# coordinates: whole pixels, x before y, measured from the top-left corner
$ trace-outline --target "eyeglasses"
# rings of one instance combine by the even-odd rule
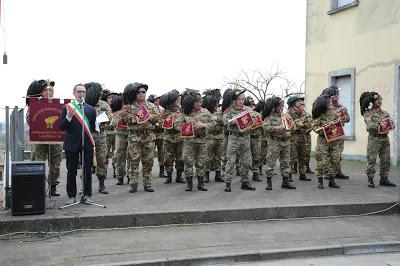
[[[85,91],[83,91],[79,90],[75,92],[79,93],[83,93],[83,94],[87,92]]]
[[[138,93],[146,94],[145,93],[147,92],[145,91],[138,91]]]

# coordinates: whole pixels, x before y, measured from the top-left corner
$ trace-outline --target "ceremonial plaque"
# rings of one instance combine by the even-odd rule
[[[387,118],[379,122],[378,131],[379,134],[385,134],[394,129],[394,125],[393,121],[389,118]]]
[[[162,128],[165,129],[172,129],[174,125],[174,114],[172,114],[167,117],[168,118],[163,119],[162,124]]]
[[[135,113],[136,119],[137,124],[142,124],[146,123],[149,119],[150,117],[150,113],[147,109],[145,105],[141,105],[143,106],[140,106],[139,110]]]
[[[262,118],[258,115],[256,115],[256,118],[254,123],[252,127],[253,130],[262,126],[263,124]]]
[[[182,138],[191,138],[195,137],[194,130],[194,126],[192,122],[186,122],[188,123],[183,123],[181,127],[181,134],[180,134]]]
[[[240,114],[236,117],[236,123],[238,127],[240,132],[246,131],[248,129],[253,126],[254,122],[253,118],[249,112],[244,112]]]
[[[294,121],[286,114],[285,113],[282,117],[283,124],[286,130],[289,131],[291,130],[294,124]]]
[[[337,120],[323,127],[323,130],[326,141],[329,142],[337,140],[343,138],[345,134],[344,131],[343,126],[340,120]]]

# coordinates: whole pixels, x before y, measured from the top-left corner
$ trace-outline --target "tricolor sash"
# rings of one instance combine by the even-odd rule
[[[92,135],[90,129],[89,121],[88,121],[86,116],[83,115],[83,111],[75,101],[72,102],[66,105],[66,108],[72,112],[79,122],[84,129],[84,130],[89,138],[93,146],[95,146],[95,143]]]

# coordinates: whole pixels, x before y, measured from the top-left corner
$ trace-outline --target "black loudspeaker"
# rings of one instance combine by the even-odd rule
[[[11,203],[11,209],[12,215],[20,215],[41,214],[45,213],[45,172],[46,174],[45,162],[39,161],[21,161],[21,162],[12,162],[12,171],[11,188],[12,192]]]

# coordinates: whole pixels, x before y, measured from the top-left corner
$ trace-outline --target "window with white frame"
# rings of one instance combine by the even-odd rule
[[[328,12],[329,15],[333,14],[351,7],[358,6],[359,4],[359,0],[331,0],[330,5],[330,9]]]

